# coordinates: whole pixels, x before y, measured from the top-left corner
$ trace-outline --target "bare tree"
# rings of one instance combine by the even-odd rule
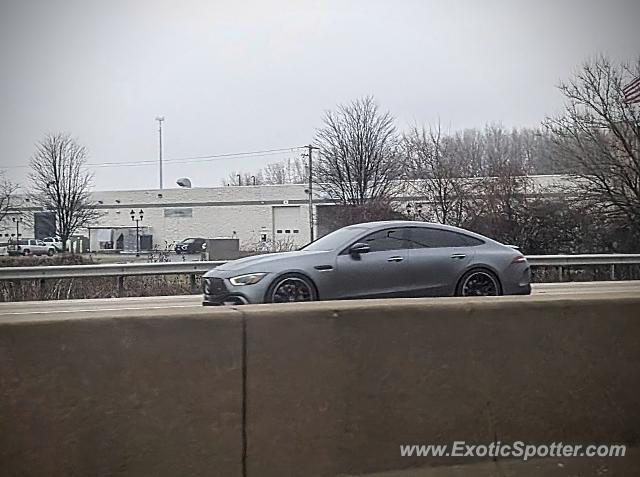
[[[264,178],[265,184],[299,184],[303,183],[307,180],[308,174],[307,167],[300,158],[291,159],[289,158],[286,160],[269,164],[261,171]]]
[[[475,181],[474,192],[475,203],[473,208],[474,212],[469,214],[467,225],[472,229],[508,243],[517,244],[522,242],[522,230],[526,214],[528,189],[531,182],[528,174],[527,161],[528,153],[517,130],[508,131],[498,124],[486,126],[483,134],[484,146],[481,174]]]
[[[12,206],[12,202],[13,202],[15,198],[15,194],[18,189],[18,185],[12,182],[4,176],[4,174],[0,172],[0,223],[4,220]]]
[[[640,76],[640,57],[635,64],[614,65],[606,56],[601,56],[587,62],[567,81],[560,84],[559,88],[566,100],[565,110],[563,116],[546,119],[545,126],[552,135],[556,153],[576,170],[579,178],[575,185],[582,191],[581,199],[598,208],[598,213],[610,220],[625,224],[636,237],[640,237],[640,109],[636,106],[626,103],[622,91],[623,87],[635,77]]]
[[[372,201],[384,200],[393,196],[399,185],[397,180],[402,174],[402,158],[399,148],[399,140],[394,123],[394,117],[388,112],[381,113],[372,97],[366,97],[338,107],[337,111],[329,111],[325,114],[323,127],[317,131],[315,141],[320,149],[319,159],[314,170],[314,179],[325,192],[339,203],[360,206]]]
[[[58,133],[48,135],[36,145],[36,150],[30,162],[32,171],[29,176],[31,181],[31,188],[30,195],[33,203],[41,207],[45,210],[54,211],[56,218],[56,231],[65,247],[68,239],[80,228],[88,226],[100,216],[90,196],[93,175],[85,170],[85,166],[87,159],[87,150],[67,134]]]
[[[267,184],[271,185],[294,184],[299,184],[304,183],[307,179],[308,175],[306,166],[300,158],[291,159],[290,157],[285,160],[268,164],[264,169],[260,169],[255,172],[248,172],[234,171],[229,174],[226,179],[222,180],[222,185],[260,185]]]
[[[468,181],[466,177],[468,171],[462,155],[456,154],[453,138],[443,136],[440,125],[433,128],[415,127],[404,137],[405,151],[407,159],[408,190],[414,194],[424,198],[429,217],[440,223],[460,226],[464,223],[467,214],[469,194]]]

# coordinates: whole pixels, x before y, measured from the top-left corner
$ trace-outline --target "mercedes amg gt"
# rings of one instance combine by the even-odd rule
[[[271,303],[387,297],[465,296],[485,296],[530,294],[530,268],[525,257],[517,249],[464,229],[433,223],[403,221],[386,221],[350,225],[328,234],[296,251],[252,256],[232,261],[208,271],[203,278],[204,305]]]

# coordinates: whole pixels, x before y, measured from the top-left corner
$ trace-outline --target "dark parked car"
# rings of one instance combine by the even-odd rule
[[[187,254],[200,253],[206,250],[206,239],[202,238],[188,238],[176,244],[175,249],[176,253],[179,254],[183,253]]]
[[[206,273],[203,281],[204,305],[284,302],[361,298],[441,296],[479,296],[530,293],[530,268],[525,258],[518,250],[472,232],[449,226],[420,222],[391,221],[352,225],[333,232],[307,245],[298,251],[248,257],[229,262]]]

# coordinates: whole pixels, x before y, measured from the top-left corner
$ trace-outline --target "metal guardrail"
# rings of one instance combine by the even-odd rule
[[[124,278],[128,276],[181,274],[189,275],[192,290],[196,291],[196,277],[215,267],[226,263],[226,261],[195,261],[193,262],[174,262],[86,265],[45,266],[29,267],[0,267],[0,280],[40,280],[41,286],[48,279],[112,276],[118,278],[118,288],[120,294],[123,290]],[[556,267],[558,271],[558,281],[562,281],[564,268],[574,266],[593,265],[610,266],[610,280],[615,280],[615,265],[640,264],[640,254],[586,254],[584,255],[532,255],[526,257],[531,267]]]
[[[633,264],[640,264],[640,254],[578,254],[574,255],[530,255],[526,257],[531,266],[569,266],[592,265],[610,265]]]
[[[20,267],[0,267],[0,280],[25,280],[109,276],[130,276],[180,274],[202,274],[211,269],[226,263],[226,261],[195,261],[191,262],[170,262],[114,264],[76,265],[52,266]],[[629,264],[640,264],[640,254],[585,254],[583,255],[530,255],[526,257],[532,267],[548,266],[553,267],[565,267],[587,265],[606,265],[611,266]]]
[[[169,262],[147,263],[112,264],[80,265],[48,266],[24,267],[0,267],[0,280],[19,280],[65,278],[108,276],[129,276],[152,275],[183,274],[202,274],[227,261],[196,261],[192,262]]]

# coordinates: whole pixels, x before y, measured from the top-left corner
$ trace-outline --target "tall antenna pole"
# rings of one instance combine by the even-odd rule
[[[163,179],[162,158],[163,154],[162,139],[162,123],[165,119],[164,116],[159,116],[155,118],[158,122],[159,126],[159,189],[163,190]]]

